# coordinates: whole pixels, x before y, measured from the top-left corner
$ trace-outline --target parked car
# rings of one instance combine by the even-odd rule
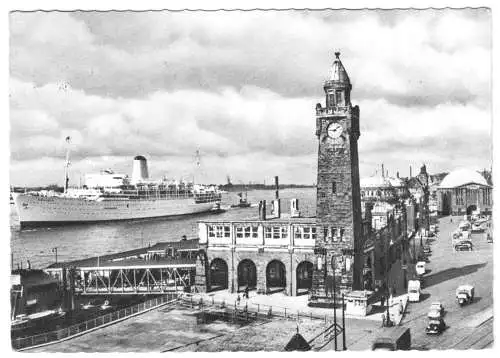
[[[465,240],[464,240],[456,243],[454,246],[455,251],[471,251],[473,250],[473,246],[471,241]]]
[[[446,328],[446,324],[442,318],[438,318],[440,319],[430,319],[428,324],[426,328],[426,334],[429,335],[438,335],[442,333]]]
[[[429,254],[431,253],[431,249],[430,246],[423,246],[423,250],[424,254]]]
[[[460,306],[462,306],[466,304],[472,303],[474,299],[474,286],[470,285],[460,285],[456,290],[456,299]]]
[[[418,302],[420,301],[421,289],[421,284],[420,280],[409,280],[408,283],[408,298],[410,302]]]
[[[493,243],[493,238],[491,234],[489,232],[487,235],[487,242],[489,243]]]
[[[471,232],[472,231],[474,233],[479,233],[484,232],[484,228],[479,224],[478,223],[474,223],[472,226]]]

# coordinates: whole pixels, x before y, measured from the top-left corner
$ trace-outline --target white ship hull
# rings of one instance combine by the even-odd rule
[[[108,221],[140,219],[195,214],[210,211],[215,207],[216,202],[195,203],[194,198],[156,199],[130,199],[126,200],[120,199],[115,200],[109,199],[101,201],[55,196],[42,196],[14,193],[14,199],[16,208],[20,221],[21,227],[34,226],[44,226],[69,223],[101,222]]]

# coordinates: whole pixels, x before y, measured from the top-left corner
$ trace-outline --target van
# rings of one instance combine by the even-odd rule
[[[426,270],[425,267],[425,262],[423,261],[418,261],[416,265],[416,271],[417,275],[424,275]]]
[[[420,292],[421,286],[421,285],[420,281],[416,280],[409,280],[408,283],[408,300],[411,302],[419,302],[420,298],[421,290]]]
[[[386,350],[390,351],[403,350],[411,350],[411,339],[410,328],[400,327],[396,327],[394,328],[386,328],[375,340],[372,345],[372,350]]]

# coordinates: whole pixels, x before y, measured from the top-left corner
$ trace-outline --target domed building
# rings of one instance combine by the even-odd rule
[[[437,189],[438,207],[438,214],[443,215],[470,215],[474,212],[478,212],[490,214],[492,210],[492,188],[484,177],[478,172],[468,169],[458,169],[449,173],[442,181]]]
[[[391,183],[388,179],[383,176],[374,175],[370,177],[361,178],[360,182],[361,192],[361,200],[371,200],[375,201],[382,200],[390,200],[396,198],[396,193]]]
[[[387,172],[384,171],[384,167],[382,164],[381,170],[381,174],[376,173],[375,175],[368,177],[360,178],[361,199],[364,201],[392,201],[396,199],[404,197],[408,191],[407,186],[403,179],[399,178],[399,172],[396,177],[390,177]]]

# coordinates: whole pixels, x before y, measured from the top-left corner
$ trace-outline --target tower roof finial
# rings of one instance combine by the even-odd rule
[[[328,80],[351,85],[350,84],[349,76],[348,76],[346,71],[339,57],[340,57],[340,50],[336,49],[334,53],[336,58],[333,62],[330,72],[330,79]]]

